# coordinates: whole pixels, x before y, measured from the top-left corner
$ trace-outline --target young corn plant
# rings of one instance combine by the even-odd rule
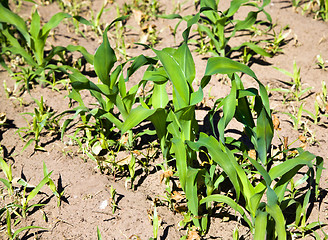
[[[126,134],[131,137],[132,128],[139,126],[141,122],[148,120],[154,125],[164,159],[163,167],[166,171],[170,164],[173,165],[187,200],[188,211],[185,221],[186,225],[191,222],[202,235],[207,231],[212,209],[211,201],[215,201],[227,204],[238,213],[248,225],[255,239],[286,239],[288,234],[284,212],[291,204],[306,210],[308,201],[299,202],[287,194],[288,185],[302,167],[308,166],[308,191],[301,196],[309,197],[312,192],[317,196],[323,161],[309,152],[297,148],[297,154],[287,155],[284,160],[277,159],[277,155],[271,156],[273,126],[267,91],[253,72],[247,66],[224,57],[215,57],[208,60],[206,70],[196,91],[193,86],[196,74],[195,64],[187,44],[190,27],[199,19],[199,14],[189,19],[187,30],[183,34],[184,42],[178,49],[166,48],[160,50],[152,49],[157,57],[149,58],[142,55],[130,60],[131,64],[125,78],[121,72],[126,62],[112,69],[117,59],[108,41],[106,28],[103,38],[103,42],[94,56],[94,68],[101,83],[95,84],[78,72],[73,72],[70,76],[73,89],[69,96],[81,104],[75,110],[86,124],[92,116],[97,120],[106,121],[117,128],[122,136]],[[228,96],[218,100],[209,118],[213,120],[213,114],[220,111],[224,113],[218,123],[211,122],[214,137],[198,131],[199,127],[195,115],[196,105],[203,101],[203,90],[214,74],[226,74],[231,81],[231,90]],[[229,123],[234,119],[243,125],[245,142],[225,136]],[[139,82],[128,91],[125,84],[136,70],[145,65],[150,65]],[[82,90],[87,90],[98,100],[99,108],[90,109],[85,106],[79,93]],[[252,88],[244,89],[239,73],[250,75],[258,84],[258,89]],[[138,87],[143,87],[149,82],[153,86],[151,91],[137,95]],[[232,194],[221,190],[228,180],[234,188]],[[300,219],[305,216],[301,211],[296,213],[296,218]],[[200,151],[208,156],[206,161],[200,157]],[[241,166],[239,161],[246,161],[247,158],[249,163]],[[114,106],[119,110],[120,114],[114,113]],[[168,90],[173,95],[170,101]],[[252,151],[257,154],[248,155]],[[300,225],[298,219],[295,224]]]
[[[97,50],[94,56],[94,65],[95,71],[99,79],[100,83],[96,84],[92,82],[80,72],[76,70],[69,76],[71,81],[72,89],[69,97],[77,101],[80,105],[75,109],[76,115],[65,122],[62,129],[62,134],[70,122],[77,116],[81,116],[85,131],[85,136],[87,148],[92,149],[90,156],[94,155],[96,157],[102,152],[111,152],[111,146],[121,151],[124,148],[130,152],[130,161],[126,164],[128,165],[132,183],[134,178],[135,158],[132,152],[132,148],[134,139],[148,132],[144,132],[134,135],[130,130],[122,139],[127,139],[118,143],[112,140],[116,136],[120,134],[123,125],[133,106],[137,101],[137,92],[141,84],[134,86],[128,90],[126,84],[130,77],[134,73],[141,67],[156,61],[141,55],[119,65],[113,70],[113,67],[117,60],[114,50],[111,47],[107,35],[108,29],[114,24],[127,18],[126,16],[115,19],[105,30],[103,36],[103,42]],[[87,107],[84,103],[80,93],[83,90],[87,90],[97,100],[97,105],[91,109]],[[123,74],[125,65],[130,64],[128,63],[132,62],[130,67],[128,68],[126,78]],[[118,109],[119,113],[115,112],[114,107]],[[90,121],[94,119],[94,124]]]
[[[52,47],[51,51],[47,54],[45,54],[45,47],[48,36],[51,30],[58,26],[61,21],[66,18],[71,18],[72,16],[66,13],[61,12],[54,15],[51,18],[47,23],[42,26],[40,16],[36,9],[32,16],[30,28],[21,17],[13,12],[7,7],[0,2],[0,22],[8,27],[6,27],[0,30],[2,34],[10,44],[2,49],[1,55],[7,52],[9,52],[15,55],[21,56],[28,65],[27,69],[23,70],[28,73],[27,77],[24,77],[25,86],[29,89],[30,81],[37,79],[41,82],[46,82],[56,71],[63,72],[64,66],[59,67],[54,59],[56,55],[60,56],[65,51],[78,51],[82,53],[88,62],[92,63],[91,55],[86,51],[84,47],[71,45],[65,48],[60,46]],[[22,37],[17,39],[11,32],[8,26],[14,26],[18,31]]]
[[[56,133],[59,129],[58,121],[54,111],[44,104],[42,95],[40,100],[34,99],[35,103],[37,104],[38,108],[34,108],[34,112],[27,113],[23,113],[32,117],[32,125],[27,120],[28,127],[24,127],[20,128],[16,131],[19,135],[26,143],[22,151],[24,151],[30,144],[34,142],[34,150],[46,151],[39,143],[41,135],[44,129],[50,132]],[[24,136],[21,135],[23,132]]]
[[[269,155],[273,133],[273,127],[268,97],[265,87],[258,81],[255,75],[247,66],[222,57],[218,57],[209,59],[205,73],[198,90],[193,92],[192,84],[195,74],[195,67],[189,50],[186,43],[177,49],[168,48],[154,51],[163,67],[146,71],[143,78],[153,82],[159,89],[151,95],[151,102],[145,102],[132,110],[123,125],[123,133],[140,122],[140,116],[151,121],[155,127],[165,157],[174,159],[181,187],[186,196],[190,219],[199,231],[203,234],[207,231],[211,209],[210,202],[215,201],[225,203],[238,212],[248,225],[255,239],[275,238],[286,239],[288,231],[284,214],[286,207],[295,203],[293,198],[284,197],[287,186],[297,173],[300,168],[307,165],[310,170],[306,173],[314,186],[310,192],[315,192],[318,187],[322,169],[322,159],[298,148],[298,156],[293,155],[277,166],[270,168],[277,160]],[[223,116],[217,124],[212,123],[214,132],[218,132],[217,138],[198,132],[198,126],[195,120],[195,105],[201,101],[203,97],[202,89],[206,86],[212,74],[228,74],[231,81],[231,92],[226,98],[218,100],[214,113],[223,107]],[[256,156],[253,160],[247,153],[251,150],[242,142],[225,136],[226,128],[233,117],[244,126],[244,133],[256,152]],[[245,89],[237,72],[247,74],[254,78],[259,84],[259,90],[253,88]],[[234,198],[220,191],[220,184],[224,182],[222,177],[228,179],[234,187]],[[165,85],[168,80],[172,82],[173,102],[168,100]],[[197,154],[204,148],[210,159],[202,164]],[[248,178],[249,166],[253,172],[262,177],[256,181]],[[247,158],[251,162],[246,169],[238,163],[239,158]],[[253,107],[249,102],[248,98],[255,98]],[[256,118],[255,122],[251,108],[255,111]],[[263,195],[267,196],[267,201],[262,200]],[[302,207],[306,207],[308,203],[302,203]],[[245,201],[238,202],[242,196]],[[314,169],[318,175],[313,175]]]
[[[301,81],[301,77],[300,73],[301,69],[297,67],[296,62],[297,61],[294,61],[293,66],[293,72],[288,72],[288,71],[281,68],[275,67],[274,68],[279,71],[291,78],[291,82],[283,81],[282,82],[291,88],[281,88],[271,89],[271,91],[279,91],[283,93],[284,93],[284,101],[289,100],[296,100],[298,103],[302,98],[302,96],[312,89],[312,87],[308,87],[304,89],[303,88]]]
[[[230,6],[227,10],[221,12],[218,8],[219,1],[215,0],[206,1],[202,0],[200,2],[200,11],[194,17],[190,15],[183,17],[177,14],[162,16],[164,18],[172,19],[176,18],[180,19],[179,23],[175,27],[176,29],[182,21],[186,21],[188,28],[187,30],[189,33],[191,25],[196,24],[198,32],[200,36],[200,40],[192,41],[200,46],[202,51],[209,52],[215,56],[225,57],[230,55],[232,51],[238,51],[244,47],[248,47],[256,53],[261,55],[270,57],[271,55],[254,43],[249,42],[245,42],[239,46],[234,47],[229,49],[229,41],[235,36],[238,31],[248,30],[256,23],[258,14],[262,11],[266,16],[267,20],[271,22],[271,16],[263,9],[271,2],[268,0],[264,0],[261,7],[257,2],[251,1],[243,1],[235,0],[231,1]],[[255,7],[258,11],[250,11],[245,19],[241,20],[235,20],[233,15],[243,6],[250,6]],[[227,31],[228,27],[232,27],[232,31]]]

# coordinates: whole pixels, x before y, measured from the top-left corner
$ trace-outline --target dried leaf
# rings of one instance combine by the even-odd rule
[[[197,229],[196,231],[194,227],[193,229],[188,232],[188,235],[187,240],[199,240],[201,239],[197,231]]]
[[[140,240],[142,239],[138,236],[136,235],[132,235],[128,238],[131,240]]]
[[[280,126],[280,122],[278,118],[277,119],[276,115],[273,115],[273,125],[275,130],[280,130],[282,129],[278,126]]]
[[[288,149],[288,137],[283,137],[284,139],[284,144],[283,147],[284,145],[284,150]]]
[[[168,170],[161,174],[160,177],[160,182],[163,183],[161,182],[165,179],[163,178],[168,178],[173,176],[173,171],[170,169],[168,169]]]
[[[132,154],[129,155],[120,159],[116,161],[116,164],[120,166],[128,165],[130,163],[132,156]]]
[[[256,159],[257,155],[256,157],[256,153],[255,149],[251,149],[253,150],[249,150],[248,153],[249,157],[253,159]]]
[[[299,135],[299,139],[302,143],[306,143],[307,141],[306,137],[302,135]]]
[[[184,199],[185,197],[183,195],[176,191],[173,191],[172,195],[171,193],[171,198],[176,201],[178,202]]]

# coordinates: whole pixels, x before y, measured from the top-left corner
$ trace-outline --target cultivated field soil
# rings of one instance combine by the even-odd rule
[[[0,90],[0,112],[6,113],[8,123],[0,129],[0,143],[3,148],[4,156],[13,166],[13,176],[23,177],[31,184],[37,185],[43,178],[43,162],[49,171],[53,171],[51,177],[59,188],[64,190],[64,198],[59,208],[56,199],[47,186],[42,187],[41,192],[31,203],[45,203],[44,207],[30,213],[26,219],[18,224],[15,229],[30,225],[42,227],[46,230],[33,229],[20,234],[20,239],[97,239],[97,226],[100,231],[103,239],[148,239],[154,235],[151,221],[154,200],[164,203],[158,205],[157,210],[161,220],[159,231],[159,239],[179,239],[186,234],[186,229],[179,228],[179,223],[183,218],[181,213],[171,211],[165,203],[165,183],[161,180],[162,170],[158,164],[163,160],[160,153],[150,160],[147,173],[142,166],[137,165],[135,185],[132,190],[126,179],[127,175],[101,173],[96,162],[87,157],[67,135],[73,135],[77,126],[69,128],[61,141],[60,134],[44,134],[41,138],[41,144],[47,151],[33,151],[33,143],[23,151],[24,143],[16,132],[19,128],[26,127],[31,118],[24,112],[33,112],[36,105],[33,98],[40,100],[42,95],[46,105],[60,113],[69,109],[68,89],[59,84],[60,92],[48,86],[44,87],[37,85],[20,96],[21,102],[17,99],[7,97],[1,83]],[[279,138],[288,137],[288,141],[298,148],[301,144],[298,136],[305,134],[307,139],[306,150],[324,159],[324,168],[328,167],[328,118],[323,116],[317,124],[313,124],[307,113],[303,112],[302,125],[306,124],[308,131],[294,129],[291,117],[284,112],[295,115],[303,102],[303,108],[313,113],[316,96],[322,92],[322,81],[328,82],[328,72],[318,67],[316,56],[320,54],[324,60],[328,59],[328,23],[296,10],[292,6],[290,1],[280,1],[274,0],[265,8],[272,18],[276,34],[288,24],[286,43],[281,47],[282,51],[271,58],[257,56],[250,66],[262,83],[269,89],[287,87],[283,82],[290,82],[291,78],[272,67],[279,67],[292,73],[294,60],[301,71],[302,88],[313,87],[310,91],[302,96],[301,101],[284,101],[283,94],[279,92],[270,92],[270,106],[280,121],[280,130],[275,132],[273,144],[280,145]],[[84,31],[85,37],[75,32],[69,21],[63,21],[49,36],[47,46],[65,46],[72,44],[84,46],[92,55],[102,41],[102,37],[96,36],[94,32],[85,31],[81,25],[79,29]],[[235,216],[235,211],[224,208],[212,217],[209,231],[201,238],[206,239],[232,239],[234,227],[238,226],[241,239],[252,239],[252,235]],[[178,20],[157,19],[148,23],[156,28],[160,42],[154,48],[178,47],[182,39],[181,34],[187,25],[180,24],[175,39],[171,32]],[[124,36],[128,56],[133,57],[142,54],[152,56],[156,55],[152,51],[134,43],[139,42],[143,32],[138,23],[138,17],[136,11],[126,22],[128,27]],[[320,186],[321,191],[319,200],[311,204],[309,222],[319,220],[328,224],[328,171],[323,169]],[[220,76],[214,76],[205,90],[205,104],[211,107],[217,98],[226,96],[230,91],[230,83]],[[201,55],[195,51],[196,47],[191,44],[190,48],[194,58],[198,80],[203,76],[209,54]],[[119,0],[107,5],[107,9],[100,21],[109,24],[116,17],[116,6],[122,7],[124,2]],[[38,7],[41,19],[45,22],[60,9],[57,3]],[[193,0],[181,2],[181,10],[179,14],[183,16],[196,13]],[[178,1],[160,0],[160,9],[163,14],[171,14]],[[29,18],[34,6],[28,2],[23,2],[18,14],[25,19]],[[12,89],[15,82],[4,69],[0,68],[1,81],[6,81],[7,87]],[[228,43],[232,46],[236,46],[252,36],[238,33],[236,37]],[[111,185],[116,191],[117,210],[113,213],[110,201],[110,191]],[[103,0],[93,0],[92,9],[96,14],[102,6]],[[0,239],[6,239],[6,223],[3,222],[0,229]],[[257,86],[256,82],[242,76],[245,86]],[[203,127],[205,112],[199,110],[197,118]],[[86,102],[92,104],[94,100],[86,91],[83,96]],[[219,5],[225,10],[229,5],[230,1],[223,1]],[[87,19],[91,18],[90,9],[81,14]],[[135,74],[133,85],[141,79],[142,75]],[[247,8],[241,8],[240,16],[247,14]],[[123,152],[116,157],[123,159],[127,155]],[[272,36],[264,35],[261,39],[272,39]],[[111,37],[110,41],[113,49],[115,38]],[[197,39],[196,33],[191,32],[191,38]],[[0,206],[4,205],[4,200],[0,198]],[[94,66],[86,66],[92,71]],[[0,171],[0,178],[5,176]],[[232,122],[229,128],[234,129]],[[310,235],[306,239],[314,239]],[[328,228],[323,228],[328,234]]]

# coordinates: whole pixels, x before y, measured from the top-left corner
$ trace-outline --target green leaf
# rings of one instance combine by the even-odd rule
[[[35,40],[39,37],[40,27],[40,17],[37,10],[35,10],[35,11],[32,15],[32,17],[30,29],[30,33],[33,39]]]
[[[138,106],[130,111],[130,112],[122,126],[121,132],[122,134],[126,132],[134,127],[144,120],[151,116],[156,110],[154,109],[147,109],[141,106]]]
[[[267,191],[267,196],[268,202],[266,208],[267,212],[272,216],[275,221],[275,228],[278,236],[278,240],[286,240],[286,232],[285,219],[280,207],[278,206],[277,197],[274,191],[269,187]]]
[[[189,50],[185,43],[177,50],[170,48],[166,48],[161,51],[153,50],[156,54],[161,62],[170,80],[172,81],[174,89],[173,92],[174,95],[173,100],[176,109],[179,109],[189,105],[190,101],[190,92],[189,88],[188,83],[193,81],[195,72],[195,68],[194,63]]]
[[[273,126],[271,117],[269,116],[264,108],[262,108],[258,116],[257,121],[256,132],[257,142],[256,149],[258,153],[260,159],[265,166],[267,163],[267,153],[271,145],[271,143],[273,136]]]
[[[244,210],[237,202],[230,198],[226,196],[219,194],[215,194],[208,196],[200,200],[200,204],[204,204],[204,203],[216,201],[214,202],[220,202],[224,203],[228,205],[236,211],[239,212],[245,221],[249,226],[252,230],[253,226],[251,222],[248,218]]]
[[[235,114],[237,102],[237,88],[236,83],[234,79],[233,78],[231,84],[232,84],[230,93],[223,101],[223,116],[220,120],[218,124],[218,128],[220,140],[221,140],[223,144],[225,141],[224,135],[224,131],[227,126],[229,123],[233,118]]]
[[[69,14],[62,12],[60,12],[52,16],[50,20],[44,25],[41,31],[41,36],[39,37],[43,37],[46,41],[46,39],[49,33],[53,28],[57,27],[62,20],[66,18],[70,18],[73,17]]]
[[[108,25],[105,30],[103,34],[103,42],[98,48],[94,56],[94,68],[96,73],[99,78],[104,84],[109,86],[110,85],[110,81],[109,74],[114,64],[117,60],[114,50],[111,47],[108,40],[107,34],[109,27]]]
[[[232,74],[238,72],[242,72],[247,74],[255,79],[257,79],[255,73],[247,66],[243,64],[224,57],[214,57],[209,59],[207,65],[205,73],[205,75],[224,74]]]
[[[99,229],[97,225],[97,240],[102,240],[101,234]]]
[[[235,189],[237,197],[237,199],[239,199],[241,188],[237,173],[236,168],[238,168],[237,164],[234,164],[230,161],[226,160],[230,158],[229,157],[226,153],[222,151],[219,142],[212,136],[207,136],[206,134],[201,132],[200,135],[199,140],[195,143],[187,143],[194,145],[194,147],[198,148],[198,149],[203,146],[207,148],[210,155],[212,159],[222,167],[223,171],[227,174]],[[231,160],[236,161],[235,159],[231,159]]]
[[[255,218],[255,229],[254,240],[261,240],[266,239],[267,220],[267,212],[262,212],[264,211],[259,210]]]
[[[199,204],[197,190],[197,180],[196,182],[197,175],[199,171],[198,169],[192,168],[188,166],[186,180],[185,192],[186,194],[187,204],[188,208],[192,214],[196,217],[198,217],[198,212]],[[196,227],[200,227],[200,224],[199,219],[195,218],[194,217],[193,221]]]
[[[42,227],[36,226],[25,226],[27,227],[23,227],[15,231],[13,235],[12,234],[12,239],[15,239],[18,235],[20,233],[23,231],[31,229],[36,229],[34,228],[43,229],[47,229]]]
[[[24,20],[16,14],[7,8],[5,8],[0,2],[0,22],[4,22],[16,26],[17,28],[24,37],[29,46],[31,42],[27,27]]]
[[[72,52],[77,51],[81,53],[88,63],[92,64],[93,66],[94,56],[87,51],[84,47],[80,46],[69,45],[65,48],[69,51]]]
[[[289,159],[286,161],[278,165],[273,167],[269,172],[271,179],[274,179],[280,177],[295,167],[299,165],[307,165],[310,167],[312,167],[312,162],[311,162],[316,156],[313,154],[307,151],[305,151],[298,156],[294,158]]]
[[[152,106],[155,108],[165,108],[169,101],[168,96],[166,89],[166,82],[162,84],[154,83],[154,87],[151,99],[152,103]]]
[[[176,161],[176,165],[180,182],[182,187],[183,191],[186,191],[187,171],[188,171],[187,156],[184,143],[180,138],[175,137],[171,140],[172,142],[172,149],[175,154]]]
[[[43,186],[49,182],[49,178],[52,173],[51,171],[49,174],[45,176],[41,182],[31,191],[26,199],[26,203],[27,203],[37,195]]]

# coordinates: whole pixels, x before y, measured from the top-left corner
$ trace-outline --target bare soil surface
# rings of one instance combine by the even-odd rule
[[[97,167],[97,163],[87,158],[76,145],[71,145],[67,135],[61,142],[60,135],[42,136],[41,141],[47,152],[34,152],[32,144],[23,152],[24,143],[16,132],[19,128],[27,126],[26,120],[32,120],[23,112],[32,112],[36,106],[32,98],[40,99],[42,95],[45,103],[59,113],[69,109],[68,91],[63,87],[59,92],[48,87],[35,86],[30,95],[26,92],[21,96],[22,104],[16,99],[7,99],[3,86],[0,86],[0,112],[6,113],[9,124],[0,131],[0,143],[4,150],[4,154],[14,166],[13,175],[19,177],[24,175],[30,184],[37,184],[43,179],[43,161],[52,173],[51,177],[59,187],[65,190],[64,200],[59,208],[56,199],[48,188],[42,188],[42,193],[33,202],[40,201],[47,204],[39,210],[30,213],[26,220],[16,227],[32,225],[45,228],[48,230],[32,230],[20,235],[22,239],[97,239],[96,232],[98,226],[104,239],[148,239],[153,236],[153,229],[150,220],[154,198],[160,199],[164,205],[157,208],[162,222],[159,232],[159,239],[178,239],[186,234],[186,230],[179,228],[178,224],[183,218],[182,214],[172,212],[165,204],[165,184],[160,181],[162,170],[157,164],[161,161],[159,156],[148,165],[149,175],[142,171],[142,166],[137,166],[136,188],[130,189],[129,182],[125,187],[126,177],[102,174]],[[287,44],[282,47],[282,52],[271,58],[261,58],[250,66],[262,83],[270,88],[286,87],[281,81],[290,81],[289,77],[276,70],[272,65],[293,72],[293,60],[301,70],[302,83],[304,87],[313,87],[309,94],[304,95],[301,102],[292,101],[283,103],[283,93],[271,92],[270,103],[281,123],[281,129],[273,140],[274,144],[280,144],[278,137],[288,137],[290,143],[296,140],[293,146],[299,147],[301,143],[298,138],[304,131],[294,130],[290,117],[282,112],[295,113],[302,103],[304,109],[314,112],[314,99],[321,91],[321,81],[328,83],[328,71],[319,68],[316,63],[316,57],[319,53],[324,59],[328,59],[328,23],[317,20],[294,11],[289,1],[279,1],[275,0],[265,9],[272,15],[273,23],[277,23],[276,33],[288,24],[290,33],[287,38]],[[211,219],[210,229],[203,239],[232,239],[233,230],[237,224],[240,228],[240,236],[251,240],[251,233],[230,215],[228,209]],[[48,45],[59,45],[78,44],[84,46],[90,53],[94,53],[102,40],[93,33],[86,32],[86,38],[69,31],[67,26],[62,22],[49,39]],[[307,135],[308,139],[306,150],[323,157],[327,169],[328,143],[328,119],[324,116],[316,126],[308,119],[303,118],[311,132]],[[159,34],[160,41],[154,48],[159,49],[178,46],[185,25],[181,24],[178,30],[176,40],[171,33],[170,28],[174,28],[176,20],[159,19],[149,24],[154,24]],[[310,215],[310,221],[320,221],[328,223],[328,204],[327,189],[328,174],[325,168],[321,180],[321,198],[315,203]],[[132,16],[127,23],[130,27],[125,37],[128,48],[128,56],[133,57],[142,54],[155,55],[150,51],[132,43],[139,41],[142,31],[136,21],[136,16]],[[229,83],[219,77],[213,77],[206,91],[207,95],[206,102],[211,107],[215,98],[226,96],[230,90]],[[200,55],[193,51],[198,78],[200,79],[205,70],[207,55]],[[60,9],[55,3],[50,5],[39,7],[41,17],[45,21]],[[122,6],[122,1],[109,5],[112,10],[104,14],[102,21],[110,22],[116,17],[115,12],[116,4]],[[117,194],[117,210],[113,214],[110,203],[110,186],[115,187]],[[186,15],[195,12],[192,0],[182,5],[180,15]],[[159,2],[163,13],[169,14],[173,10],[172,1],[163,1]],[[19,14],[26,19],[30,16],[31,4],[24,3]],[[13,87],[13,81],[3,69],[0,75],[9,87]],[[101,8],[102,0],[94,0],[91,7],[97,12]],[[233,46],[249,36],[238,36],[229,43]],[[204,112],[198,111],[199,125],[203,125]],[[243,77],[246,86],[257,85],[254,81]],[[5,240],[5,224],[1,226],[0,238]],[[230,128],[241,128],[232,123]],[[91,104],[93,99],[86,95]],[[69,135],[75,130],[70,129]],[[139,80],[136,75],[135,83]],[[84,17],[88,18],[88,11]],[[4,174],[0,172],[0,178]]]

